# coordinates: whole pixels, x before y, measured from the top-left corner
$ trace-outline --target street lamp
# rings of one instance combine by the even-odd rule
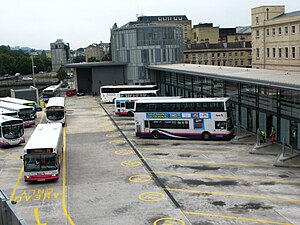
[[[32,67],[33,81],[33,85],[35,88],[35,82],[34,69],[35,65],[34,67],[33,55],[31,55],[32,63]]]

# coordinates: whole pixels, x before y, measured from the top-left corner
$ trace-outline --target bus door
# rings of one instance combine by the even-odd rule
[[[150,133],[151,132],[150,129],[150,120],[145,120],[144,123],[144,132],[146,133]]]

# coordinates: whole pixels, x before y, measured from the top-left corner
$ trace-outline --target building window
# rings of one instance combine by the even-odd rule
[[[228,53],[230,57],[232,56],[232,52],[230,52]]]
[[[288,27],[285,27],[285,34],[288,34]]]
[[[215,66],[215,61],[214,60],[211,61],[213,66],[214,64]]]
[[[260,56],[259,52],[259,48],[256,48],[256,57],[259,58]]]
[[[295,47],[292,47],[292,58],[295,58],[296,53],[295,52]]]
[[[186,53],[185,58],[188,59],[189,57],[188,53],[187,55]]]
[[[274,37],[275,33],[275,28],[272,28],[272,34]]]
[[[270,50],[271,49],[267,48],[267,58],[271,57],[270,56]]]
[[[292,34],[295,34],[296,30],[295,26],[290,27],[292,28]]]
[[[220,53],[217,53],[217,57],[219,58],[220,57]]]
[[[273,48],[273,58],[277,57],[276,56],[276,50],[277,49]]]
[[[242,59],[241,61],[241,66],[245,65],[244,64],[244,61]]]
[[[282,48],[279,48],[279,58],[283,57],[282,56]]]
[[[218,66],[220,66],[220,61],[217,61]]]
[[[214,58],[214,53],[212,53],[212,58]]]
[[[238,61],[236,59],[235,64],[235,66],[238,66]]]
[[[266,35],[269,36],[269,29],[266,30]]]
[[[243,56],[244,54],[244,52],[241,52],[240,55]]]
[[[259,36],[259,30],[256,30],[256,38],[260,37]]]
[[[256,17],[256,24],[260,23],[259,22],[259,17]]]
[[[223,66],[226,66],[226,60],[223,60]]]
[[[285,50],[285,57],[288,58],[288,47],[286,47]]]
[[[235,56],[238,56],[238,52],[235,52]]]
[[[278,30],[278,34],[281,35],[282,33],[281,27],[279,27]]]
[[[226,53],[224,51],[223,56],[224,57],[226,57]]]

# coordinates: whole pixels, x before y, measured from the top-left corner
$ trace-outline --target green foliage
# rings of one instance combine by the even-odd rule
[[[61,66],[56,75],[59,80],[62,81],[66,79],[67,75],[67,73],[66,73],[64,68],[62,67]]]
[[[85,56],[76,56],[73,60],[74,64],[75,63],[85,62]]]
[[[0,75],[9,74],[13,75],[14,73],[28,74],[32,73],[32,65],[31,58],[30,54],[25,52],[21,50],[11,50],[9,46],[5,46],[4,45],[0,46]],[[35,72],[38,73],[38,72],[47,70],[49,73],[51,70],[51,59],[46,56],[45,52],[42,52],[42,54],[34,57]]]
[[[95,58],[97,57],[90,57],[89,59],[88,57],[88,62],[98,62],[100,61]]]

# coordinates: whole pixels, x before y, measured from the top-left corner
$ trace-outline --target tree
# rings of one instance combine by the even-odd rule
[[[77,56],[73,59],[74,64],[75,63],[85,62],[85,56],[81,55]]]
[[[66,73],[64,68],[62,67],[61,66],[56,75],[59,80],[62,81],[66,79],[67,75],[67,73]]]
[[[100,61],[95,58],[97,57],[90,57],[89,59],[88,57],[88,62],[98,62]]]

